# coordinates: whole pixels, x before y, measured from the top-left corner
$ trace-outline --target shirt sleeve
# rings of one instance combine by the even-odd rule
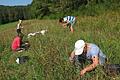
[[[92,59],[94,56],[98,56],[99,52],[99,48],[97,47],[93,47],[91,50],[91,55]]]
[[[67,21],[67,17],[64,17],[63,20],[65,23]]]

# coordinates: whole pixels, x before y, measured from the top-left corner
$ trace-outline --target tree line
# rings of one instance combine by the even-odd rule
[[[15,7],[11,6],[13,7],[9,6],[2,6],[1,4],[0,9],[0,24],[2,24],[10,22],[16,21],[20,19],[30,19],[31,18],[30,15],[30,10],[29,12],[30,8],[29,6],[13,6]]]
[[[119,7],[118,5],[120,4],[120,0],[33,0],[31,4],[26,6],[0,6],[0,23],[3,24],[8,22],[17,21],[19,19],[32,19],[37,18],[41,19],[47,16],[48,17],[54,16],[55,17],[59,17],[65,15],[69,15],[73,14],[73,12],[79,11],[84,13],[86,14],[91,13],[88,15],[95,15],[92,13],[98,13],[93,9],[95,8],[94,5],[102,4],[103,7],[103,5],[107,8],[105,9],[111,8],[115,8]],[[86,8],[89,8],[86,11],[88,12],[84,12]]]

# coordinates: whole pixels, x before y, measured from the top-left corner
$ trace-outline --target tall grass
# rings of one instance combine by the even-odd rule
[[[58,20],[31,20],[23,21],[24,28],[23,31],[25,35],[24,40],[26,40],[26,39],[30,41],[31,46],[29,50],[21,53],[13,53],[10,48],[11,44],[12,41],[16,34],[15,30],[16,26],[16,22],[14,23],[7,24],[3,25],[0,25],[0,45],[4,45],[4,49],[0,54],[0,80],[113,80],[113,78],[109,76],[106,75],[103,71],[101,67],[98,67],[95,71],[88,73],[82,78],[80,78],[79,73],[80,69],[75,67],[69,62],[68,58],[70,53],[74,48],[74,44],[76,40],[80,39],[84,39],[85,41],[97,44],[107,56],[109,58],[109,62],[112,63],[120,63],[120,54],[119,56],[120,48],[119,50],[120,40],[120,13],[116,12],[109,12],[98,16],[92,16],[94,17],[89,16],[79,17],[78,18],[76,25],[74,26],[75,30],[76,31],[72,34],[69,30],[70,29],[63,29],[60,24],[59,26]],[[28,39],[26,38],[26,34],[30,32],[40,31],[42,29],[48,29],[48,33],[45,34],[45,36],[39,35],[37,35]],[[21,65],[16,63],[15,60],[18,56],[24,56],[22,55],[26,55],[30,57],[30,61],[26,63]],[[120,76],[116,76],[115,79],[118,80]]]

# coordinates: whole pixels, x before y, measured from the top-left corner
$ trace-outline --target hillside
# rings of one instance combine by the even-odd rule
[[[76,40],[81,39],[83,39],[88,42],[95,43],[98,45],[107,56],[109,58],[109,62],[112,63],[116,64],[120,63],[120,54],[119,56],[120,48],[120,13],[110,11],[112,12],[107,12],[98,16],[90,17],[92,16],[79,16],[76,24],[74,28],[75,28],[75,32],[74,33],[70,33],[69,29],[63,29],[60,24],[59,26],[58,20],[27,20],[23,21],[23,27],[24,25],[23,33],[25,34],[24,39],[25,40],[29,40],[31,45],[30,49],[21,53],[13,53],[10,48],[12,39],[16,34],[15,30],[16,28],[17,22],[10,23],[8,24],[0,25],[0,80],[80,80],[79,71],[79,69],[74,67],[68,60],[69,54],[74,48],[74,44]],[[97,68],[94,72],[87,73],[82,79],[83,80],[113,80],[113,78],[109,76],[108,76],[103,72],[101,68]],[[47,32],[44,36],[40,35],[37,35],[28,39],[26,38],[27,34],[31,32],[39,31],[42,29],[48,29],[48,34]],[[16,63],[15,61],[18,56],[24,56],[22,55],[26,55],[30,57],[30,61],[26,63],[21,65]],[[115,80],[119,80],[120,76],[115,76]]]

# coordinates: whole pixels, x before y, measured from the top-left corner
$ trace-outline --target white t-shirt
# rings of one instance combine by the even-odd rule
[[[17,24],[17,29],[21,29],[22,27],[20,23]]]

